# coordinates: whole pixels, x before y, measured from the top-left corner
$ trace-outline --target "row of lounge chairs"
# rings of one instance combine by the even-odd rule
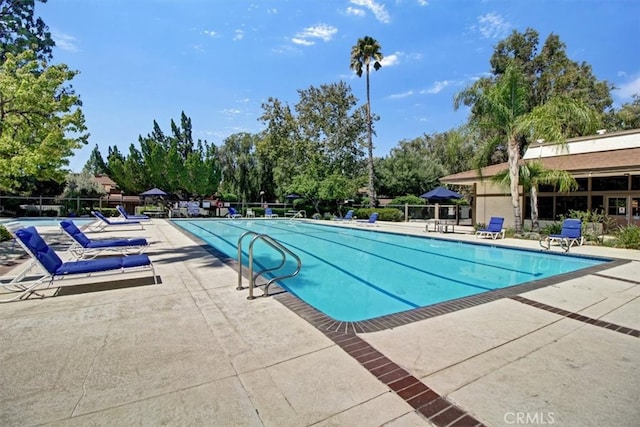
[[[562,224],[561,230],[559,234],[551,234],[547,236],[542,236],[539,240],[539,245],[548,251],[552,245],[559,245],[565,252],[569,251],[571,247],[578,246],[582,246],[584,242],[584,236],[582,236],[582,221],[579,219],[565,219]],[[503,226],[504,218],[500,217],[491,217],[490,221],[486,228],[483,228],[476,231],[476,237],[488,237],[493,239],[504,238],[505,232]]]
[[[47,243],[34,226],[23,227],[19,222],[5,224],[6,229],[31,258],[17,275],[0,284],[5,291],[0,294],[0,302],[6,302],[27,299],[32,295],[43,296],[40,292],[49,288],[60,287],[57,283],[64,279],[83,278],[101,276],[111,276],[149,270],[153,277],[153,283],[157,284],[157,278],[153,264],[148,255],[143,252],[150,246],[146,238],[106,239],[94,239],[89,237],[71,220],[65,220],[60,223],[61,230],[73,241],[67,250],[70,260],[65,261]],[[101,232],[110,227],[138,225],[149,218],[127,219],[116,221],[108,219],[98,212],[91,212],[98,219],[87,227],[88,231]],[[119,210],[122,216],[124,210]],[[39,271],[35,272],[36,267]]]

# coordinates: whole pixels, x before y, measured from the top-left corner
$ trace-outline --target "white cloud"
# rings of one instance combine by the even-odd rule
[[[623,102],[630,101],[632,96],[635,94],[640,94],[640,74],[633,79],[627,82],[620,85],[616,90],[618,97],[620,97]]]
[[[477,17],[478,22],[477,26],[473,26],[472,29],[479,32],[483,38],[496,39],[506,37],[512,26],[509,22],[505,21],[503,17],[493,12]]]
[[[350,0],[351,3],[368,9],[373,13],[377,20],[383,23],[390,23],[390,17],[384,5],[377,3],[373,0]]]
[[[215,31],[211,30],[204,30],[203,33],[204,34],[211,37],[216,37],[217,35],[217,33]]]
[[[236,29],[233,38],[234,41],[242,40],[244,37],[244,31],[239,29]]]
[[[424,0],[418,0],[418,4],[421,6],[427,6],[429,5],[428,1]]]
[[[324,24],[314,26],[305,28],[302,32],[298,33],[293,39],[292,37],[292,42],[299,45],[309,46],[315,44],[315,39],[320,39],[326,42],[331,40],[338,31],[338,29],[332,26]]]
[[[447,87],[454,82],[450,80],[446,80],[442,81],[436,81],[430,88],[423,91],[420,92],[422,93],[431,94],[435,94],[439,93]]]
[[[396,53],[385,56],[384,56],[380,64],[384,67],[388,67],[396,65],[400,62],[400,53]]]
[[[58,32],[54,30],[52,33],[52,37],[55,43],[56,47],[66,51],[73,52],[77,52],[78,48],[76,44],[76,40],[73,36],[66,34]]]
[[[316,43],[313,41],[301,38],[294,38],[296,37],[292,38],[292,42],[295,44],[306,46],[310,46]]]
[[[346,15],[363,16],[365,15],[365,11],[361,9],[357,8],[354,8],[350,6],[346,8],[345,13]]]
[[[400,99],[408,97],[414,94],[414,91],[410,90],[409,91],[402,93],[397,94],[393,94],[388,97],[391,99]]]

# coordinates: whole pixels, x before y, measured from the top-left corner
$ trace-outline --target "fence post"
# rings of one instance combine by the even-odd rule
[[[405,203],[405,222],[409,222],[408,203]]]

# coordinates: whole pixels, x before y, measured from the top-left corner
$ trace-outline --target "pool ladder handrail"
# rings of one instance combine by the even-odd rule
[[[264,286],[263,297],[268,296],[268,290],[271,284],[276,281],[296,276],[300,272],[302,265],[300,258],[293,252],[267,234],[262,234],[252,231],[247,231],[240,236],[237,243],[238,251],[238,283],[237,290],[242,290],[246,288],[242,286],[242,241],[245,236],[250,235],[254,236],[251,240],[249,246],[249,296],[246,298],[251,300],[256,298],[253,294],[253,290],[256,286],[255,283],[258,277],[265,273],[278,270],[284,266],[286,262],[286,254],[290,255],[296,260],[297,266],[296,270],[292,273],[286,275],[274,277],[268,281]],[[262,240],[281,254],[282,260],[278,266],[264,269],[254,274],[253,269],[253,245],[257,240]]]

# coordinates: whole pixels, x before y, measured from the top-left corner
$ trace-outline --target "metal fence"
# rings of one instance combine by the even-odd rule
[[[113,195],[99,198],[85,198],[79,197],[71,198],[36,196],[31,197],[15,196],[0,196],[0,216],[11,217],[59,217],[89,215],[91,210],[101,210],[107,208],[114,208],[119,204],[132,211],[135,206],[126,206],[132,201],[125,201],[121,195]],[[471,207],[467,205],[441,205],[437,204],[419,205],[386,205],[381,208],[395,208],[403,212],[403,221],[423,221],[435,219],[444,220],[461,225],[473,225]],[[226,212],[225,207],[209,206],[205,209],[201,204],[202,212],[205,216],[223,216]],[[224,205],[241,206],[243,211],[248,208],[263,208],[268,205],[257,202],[249,203],[236,202]],[[269,203],[268,206],[275,209],[293,209],[294,205],[290,203]],[[145,201],[141,200],[136,206],[143,205]],[[353,205],[352,208],[368,207]]]

